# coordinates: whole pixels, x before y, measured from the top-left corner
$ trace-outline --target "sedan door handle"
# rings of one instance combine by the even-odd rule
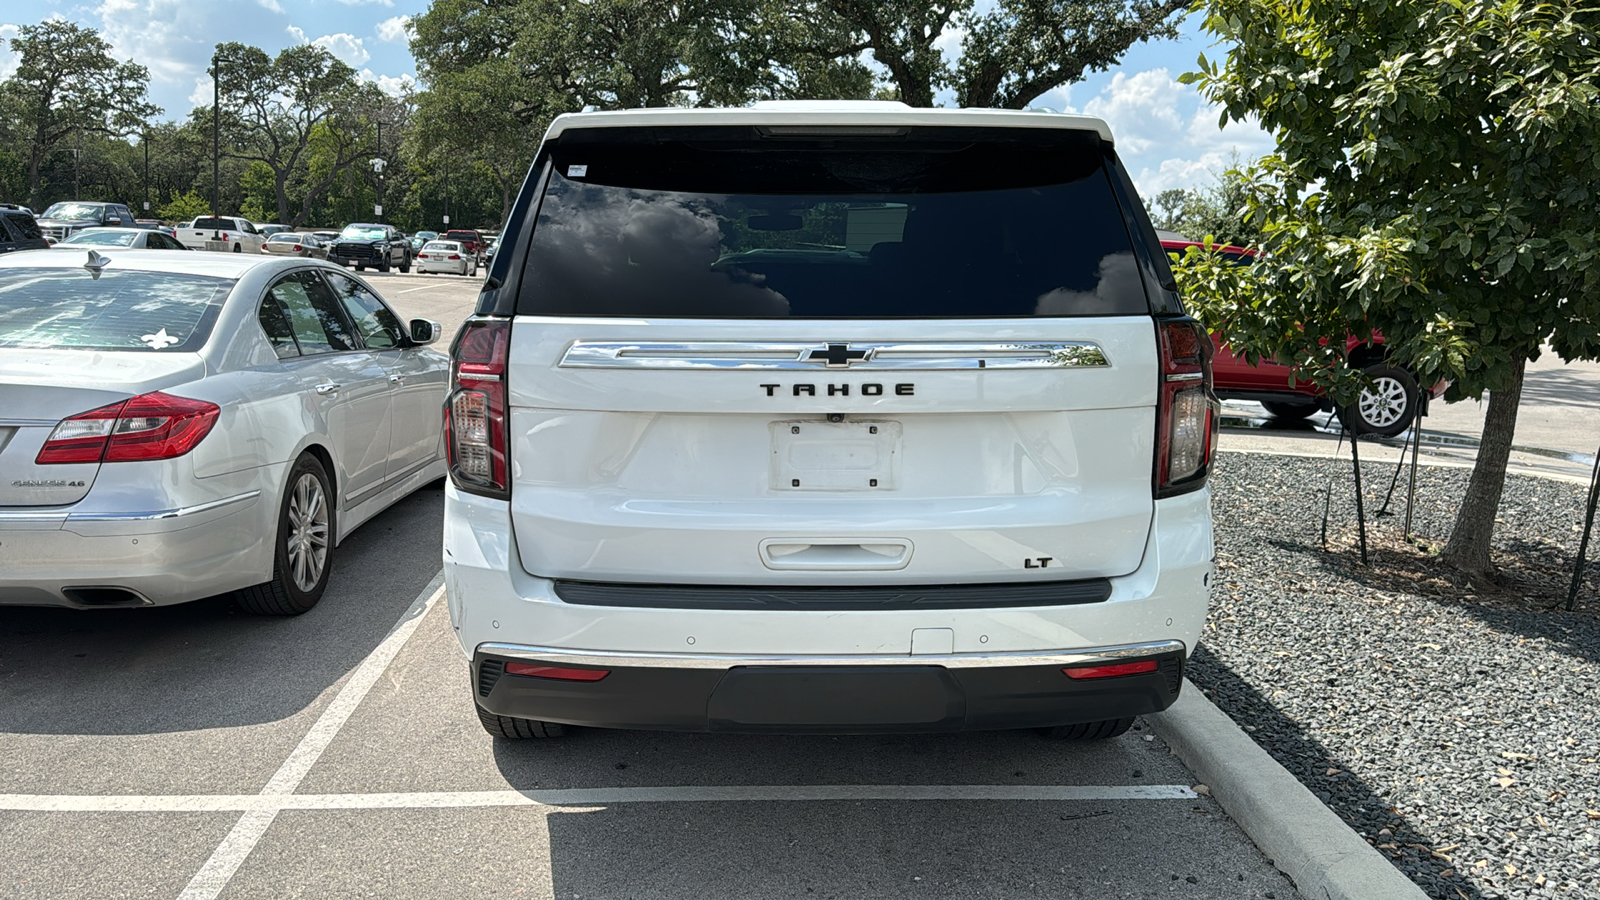
[[[405,379],[403,375],[399,374],[391,374],[388,381],[392,384],[403,384]]]
[[[315,386],[316,393],[320,395],[328,395],[337,393],[341,389],[341,385],[336,383],[323,383]]]

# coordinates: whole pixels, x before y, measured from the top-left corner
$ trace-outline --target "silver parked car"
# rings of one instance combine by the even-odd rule
[[[164,250],[189,250],[185,246],[164,232],[144,228],[98,227],[79,231],[54,245],[52,249],[70,250],[80,254],[94,248],[110,248]]]
[[[313,235],[305,233],[281,232],[271,236],[263,247],[263,251],[269,254],[306,258],[327,259],[328,252],[324,243]]]
[[[170,604],[233,591],[244,609],[263,614],[299,614],[318,602],[327,583],[334,549],[355,528],[405,495],[444,474],[440,414],[448,373],[448,358],[428,346],[440,337],[440,324],[420,319],[405,325],[365,282],[325,262],[244,254],[105,250],[0,256],[0,530],[0,604],[94,607]]]

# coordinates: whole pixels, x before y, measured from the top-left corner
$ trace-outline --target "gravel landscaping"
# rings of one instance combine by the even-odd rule
[[[1496,536],[1505,567],[1523,580],[1511,589],[1450,584],[1400,541],[1400,515],[1371,521],[1389,485],[1393,465],[1369,464],[1363,468],[1375,568],[1362,568],[1354,549],[1354,503],[1348,455],[1341,461],[1224,453],[1213,480],[1219,569],[1207,628],[1189,673],[1196,684],[1283,765],[1432,897],[1471,900],[1503,898],[1600,898],[1600,600],[1596,598],[1600,566],[1591,567],[1576,613],[1553,608],[1561,567],[1569,574],[1582,520],[1583,487],[1514,475],[1508,478]],[[1426,465],[1419,470],[1415,533],[1437,543],[1447,539],[1469,472]],[[1333,477],[1329,551],[1320,546],[1323,495]],[[1392,507],[1403,515],[1403,494]]]

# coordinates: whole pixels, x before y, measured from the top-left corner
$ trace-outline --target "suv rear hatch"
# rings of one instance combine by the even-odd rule
[[[517,304],[505,373],[511,513],[522,564],[529,574],[559,579],[716,585],[920,584],[1091,579],[1123,575],[1139,567],[1151,522],[1162,362],[1142,268],[1107,144],[1089,130],[926,127],[786,131],[755,127],[569,129],[548,149],[545,186],[531,240],[518,258]]]

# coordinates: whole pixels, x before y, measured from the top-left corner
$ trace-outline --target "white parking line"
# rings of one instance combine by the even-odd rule
[[[444,284],[433,285],[431,284],[395,292],[398,295],[424,290],[433,289],[444,286]]]
[[[1122,801],[1195,799],[1198,795],[1187,785],[799,785],[791,786],[692,786],[515,791],[421,792],[385,793],[215,795],[0,795],[0,809],[18,811],[73,812],[196,812],[245,811],[245,821],[265,814],[268,818],[259,828],[264,832],[274,814],[283,810],[436,809],[500,807],[590,807],[632,803],[719,802],[916,801]]]
[[[294,791],[416,629],[423,618],[444,592],[442,569],[429,583],[384,639],[362,662],[292,753],[258,796],[280,801]],[[179,900],[215,900],[270,826],[283,805],[270,803],[260,808],[243,807],[248,810],[221,843],[179,896]]]

